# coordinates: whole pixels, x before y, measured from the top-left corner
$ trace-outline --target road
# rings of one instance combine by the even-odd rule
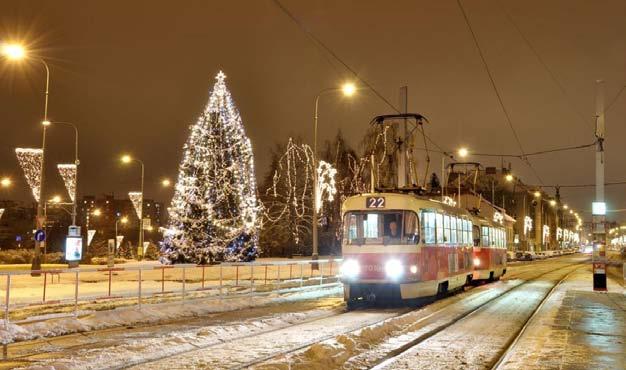
[[[8,345],[4,367],[99,369],[103,368],[168,369],[228,369],[245,368],[268,369],[404,369],[427,368],[433,369],[598,368],[623,368],[626,301],[623,294],[611,292],[619,286],[610,281],[610,292],[600,295],[590,292],[589,267],[584,256],[577,255],[511,265],[506,277],[498,282],[475,287],[416,309],[402,307],[387,309],[369,308],[347,313],[339,296],[313,300],[293,302],[140,327],[109,329]],[[600,327],[590,324],[590,317],[603,318]],[[566,347],[576,349],[574,356],[564,355]],[[594,310],[578,307],[581,302],[588,302]]]

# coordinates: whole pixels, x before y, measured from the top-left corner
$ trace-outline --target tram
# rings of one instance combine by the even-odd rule
[[[349,306],[357,300],[408,300],[436,295],[460,288],[472,281],[474,273],[473,258],[473,217],[469,212],[442,202],[410,194],[389,193],[360,194],[346,199],[341,210],[344,217],[342,280],[344,285],[344,297]]]
[[[506,272],[507,264],[506,245],[507,247],[506,230],[496,221],[489,221],[481,217],[474,217],[473,222],[473,234],[474,238],[473,257],[473,264],[474,270],[472,278],[473,281],[490,281],[499,280]],[[500,218],[495,217],[496,220]],[[499,215],[499,213],[494,214]]]

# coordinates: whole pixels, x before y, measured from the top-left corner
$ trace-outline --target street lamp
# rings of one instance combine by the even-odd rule
[[[143,255],[143,241],[144,237],[143,230],[143,210],[144,188],[144,179],[145,167],[143,161],[126,154],[121,157],[121,161],[125,164],[129,164],[134,161],[140,164],[141,168],[141,185],[140,190],[141,196],[139,202],[138,208],[140,211],[138,215],[139,217],[139,231],[138,244],[137,255],[139,260]]]
[[[541,192],[537,191],[534,192],[534,197],[537,198],[541,197]]]
[[[3,177],[0,181],[0,186],[4,188],[7,188],[11,186],[12,184],[12,180],[8,177]]]
[[[469,152],[467,148],[463,147],[458,150],[458,154],[460,158],[466,158],[468,156]]]
[[[512,174],[508,174],[505,176],[505,180],[508,182],[512,182],[514,180],[514,176]]]
[[[168,179],[163,179],[161,182],[161,184],[163,187],[167,187],[171,186],[171,181]]]
[[[75,193],[73,197],[72,208],[72,226],[76,226],[77,210],[77,205],[78,191],[77,193],[78,185],[78,166],[80,163],[78,156],[79,138],[79,134],[77,126],[73,123],[69,122],[61,122],[57,121],[51,122],[46,120],[41,123],[45,127],[52,125],[62,125],[69,126],[74,129],[75,137],[75,154],[74,163],[76,167],[75,182]]]
[[[314,134],[313,157],[313,193],[312,206],[313,210],[312,229],[313,244],[312,259],[317,260],[319,256],[318,241],[318,196],[319,198],[318,189],[318,177],[317,173],[318,163],[317,143],[318,131],[318,114],[319,100],[322,95],[326,93],[341,91],[344,96],[348,97],[352,96],[356,92],[357,88],[353,83],[348,82],[344,84],[339,88],[327,88],[322,90],[317,94],[315,99],[314,120]],[[316,263],[312,268],[318,268]]]
[[[128,222],[128,218],[126,216],[120,217],[119,213],[116,218],[115,225],[115,252],[117,252],[118,247],[119,249],[118,236],[118,223],[126,224]]]
[[[44,115],[42,123],[43,128],[42,141],[42,152],[40,176],[39,201],[37,205],[36,226],[38,230],[43,230],[45,223],[45,199],[44,195],[45,173],[45,159],[46,137],[46,127],[51,123],[48,119],[48,101],[49,93],[50,71],[49,67],[44,58],[37,58],[43,65],[46,72],[44,111]],[[5,43],[2,47],[2,53],[7,59],[16,61],[26,59],[28,53],[22,45],[14,43]],[[42,245],[45,249],[45,238],[44,240],[35,242],[35,248],[31,268],[32,272],[41,270],[41,253]],[[30,275],[37,276],[41,274],[37,272]]]
[[[60,195],[56,195],[54,196],[50,199],[51,204],[52,203],[57,203],[55,204],[61,203],[62,199]]]

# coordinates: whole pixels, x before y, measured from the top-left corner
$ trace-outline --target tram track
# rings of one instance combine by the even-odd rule
[[[574,267],[572,270],[566,273],[567,276],[582,266],[583,262],[574,262],[558,268],[554,270],[547,271],[534,276],[488,299],[469,310],[463,312],[415,337],[398,347],[386,352],[384,356],[380,356],[374,361],[365,363],[358,361],[355,363],[351,362],[349,368],[383,368],[395,359],[415,346],[444,331],[459,322],[470,317],[475,313],[488,306],[495,301],[519,289],[528,284],[539,280],[546,275],[555,273],[557,271]],[[266,357],[251,361],[240,367],[233,367],[236,369],[251,367],[267,364],[271,369],[271,365],[284,364],[284,359],[291,355],[292,356],[317,343],[321,343],[330,339],[325,337],[310,343],[304,343],[296,348],[287,349]],[[428,326],[428,321],[436,317],[456,304],[467,304],[473,300],[477,300],[481,299],[481,294],[476,294],[465,298],[461,300],[445,306],[416,320],[411,326],[423,324]],[[530,273],[530,271],[523,271],[509,276],[509,279],[514,276],[519,276]],[[367,352],[358,354],[350,358],[366,357]],[[359,328],[350,333],[354,334],[372,325]],[[400,332],[397,336],[405,334]],[[343,333],[342,335],[351,334],[349,333]],[[343,364],[337,368],[343,367]]]
[[[584,262],[579,262],[564,266],[552,271],[545,272],[514,287],[500,295],[468,311],[452,320],[437,327],[436,329],[429,331],[391,352],[371,368],[378,370],[388,368],[394,368],[393,364],[399,358],[405,355],[415,347],[426,342],[428,340],[462,322],[471,318],[476,315],[482,310],[489,308],[495,301],[504,299],[509,295],[528,285],[538,281],[543,277],[561,270],[571,268],[553,284],[549,291],[544,295],[530,314],[523,323],[517,332],[507,343],[490,363],[484,368],[493,369],[497,369],[512,350],[519,339],[523,334],[525,329],[542,307],[559,285],[569,277],[572,273],[585,266]]]

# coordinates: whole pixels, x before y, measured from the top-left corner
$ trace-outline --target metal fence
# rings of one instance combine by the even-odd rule
[[[217,265],[196,265],[192,264],[65,269],[32,271],[10,271],[0,272],[0,291],[4,291],[4,322],[32,320],[37,318],[64,315],[78,316],[79,312],[135,305],[141,308],[142,303],[158,303],[203,298],[221,299],[244,295],[260,295],[337,284],[341,259],[323,259],[319,260],[260,261],[248,263],[225,263]],[[34,271],[38,276],[32,276]]]

